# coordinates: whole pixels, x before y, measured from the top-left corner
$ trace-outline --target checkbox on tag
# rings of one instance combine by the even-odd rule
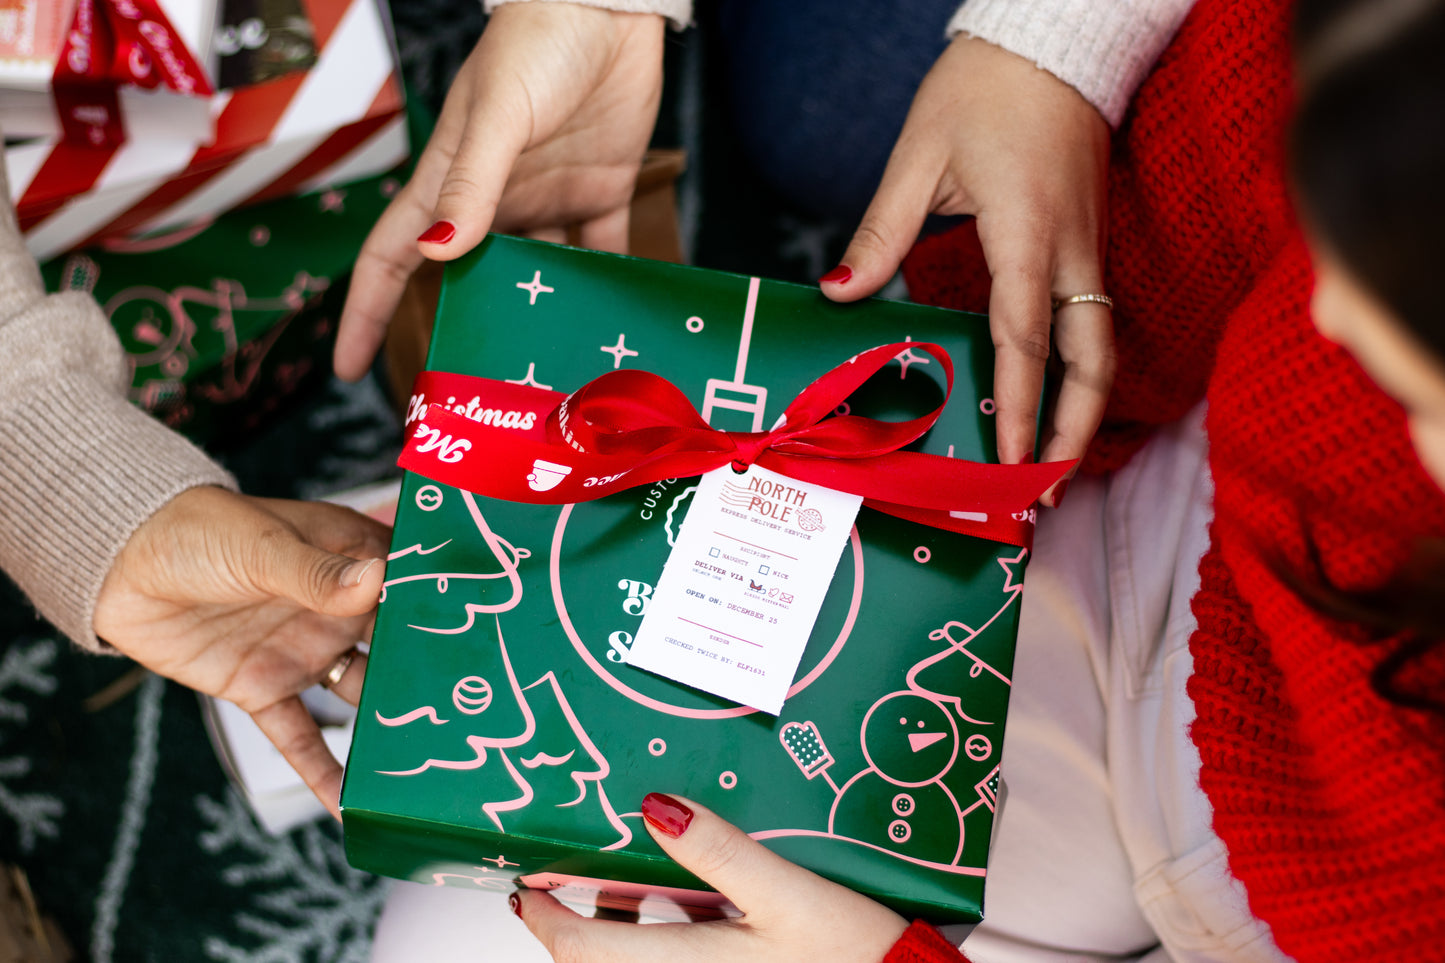
[[[765,564],[760,564],[757,572],[761,575],[765,575],[769,574],[770,570],[769,566]]]
[[[716,547],[712,547],[709,551],[709,556],[714,558],[719,557],[720,553],[720,549]]]

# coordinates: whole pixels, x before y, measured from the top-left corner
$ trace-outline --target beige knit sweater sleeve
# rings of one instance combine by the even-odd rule
[[[235,486],[228,474],[187,441],[125,400],[130,378],[119,341],[93,298],[78,292],[46,296],[38,269],[20,237],[12,205],[4,200],[0,214],[0,567],[21,587],[42,614],[74,641],[95,651],[107,649],[93,634],[92,615],[99,589],[113,560],[135,529],[180,491],[199,485]],[[0,195],[9,198],[4,165],[0,163]]]

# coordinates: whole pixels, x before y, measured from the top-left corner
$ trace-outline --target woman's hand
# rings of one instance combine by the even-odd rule
[[[755,962],[808,960],[832,963],[881,961],[908,926],[901,917],[877,903],[784,860],[700,804],[653,793],[643,801],[642,811],[650,833],[668,855],[732,900],[744,915],[735,919],[696,923],[638,924],[585,919],[541,891],[522,890],[514,896],[513,908],[559,963],[687,963],[691,961],[746,960]]]
[[[1101,421],[1115,368],[1110,310],[1099,304],[1073,304],[1052,315],[1051,298],[1102,292],[1106,184],[1110,131],[1103,117],[1073,88],[1019,56],[984,41],[960,34],[943,53],[921,85],[878,190],[838,269],[823,277],[822,290],[832,299],[849,302],[874,293],[893,276],[929,214],[974,215],[992,280],[989,313],[996,354],[995,379],[999,456],[1004,463],[1018,463],[1033,453],[1039,403],[1052,341],[1064,368],[1055,410],[1045,424],[1041,461],[1080,458]],[[1043,501],[1053,505],[1058,486]]]
[[[323,803],[337,815],[342,771],[298,694],[319,681],[340,655],[370,635],[371,616],[381,593],[389,528],[341,506],[253,498],[203,486],[179,494],[136,531],[116,559],[101,588],[94,615],[95,634],[142,665],[198,691],[232,701],[248,712]],[[359,697],[366,659],[359,655],[332,690],[354,705]]]
[[[411,273],[427,258],[449,261],[471,250],[492,229],[561,241],[574,225],[583,246],[626,253],[629,209],[636,177],[654,126],[661,92],[664,20],[654,14],[626,14],[561,2],[523,2],[498,7],[452,85],[436,127],[409,182],[378,221],[359,255],[338,331],[334,368],[343,379],[359,379],[370,366]]]

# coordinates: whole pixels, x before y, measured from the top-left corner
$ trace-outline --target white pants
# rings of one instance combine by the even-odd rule
[[[1253,963],[1283,959],[1265,926],[1249,913],[1243,889],[1228,871],[1225,849],[1211,828],[1211,806],[1198,785],[1199,755],[1186,733],[1195,713],[1185,687],[1193,666],[1187,643],[1197,624],[1189,605],[1199,586],[1198,563],[1207,546],[1212,499],[1201,407],[1158,435],[1121,471],[1105,479],[1076,477],[1060,510],[1041,513],[1025,594],[1002,766],[1008,794],[996,829],[985,896],[985,920],[964,940],[964,950],[975,963],[1142,958],[1154,961]]]
[[[1125,469],[1106,479],[1075,478],[1061,509],[1041,512],[1026,588],[1003,758],[1006,798],[996,827],[985,897],[985,920],[965,938],[963,948],[974,963],[1036,963],[1128,959],[1245,963],[1283,960],[1267,929],[1249,913],[1242,887],[1229,875],[1224,847],[1212,830],[1210,805],[1198,786],[1199,757],[1186,732],[1194,712],[1184,688],[1192,667],[1187,643],[1196,623],[1190,610],[1212,510],[1201,408],[1151,441]],[[373,951],[373,961],[546,960],[546,955],[496,894],[398,883],[382,913]]]

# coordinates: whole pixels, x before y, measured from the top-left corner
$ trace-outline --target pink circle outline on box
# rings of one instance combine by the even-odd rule
[[[560,550],[565,528],[575,504],[565,504],[560,512],[551,547],[549,564],[554,605],[565,633],[576,651],[598,677],[620,694],[634,702],[657,711],[680,717],[698,719],[721,719],[745,716],[760,711],[747,706],[725,709],[691,709],[664,702],[636,691],[612,675],[590,652],[580,638],[567,610],[560,583]],[[837,639],[816,667],[788,690],[786,698],[791,698],[811,685],[833,662],[849,638],[860,608],[864,581],[863,558],[860,539],[855,525],[850,532],[855,570],[855,582],[849,610]]]

